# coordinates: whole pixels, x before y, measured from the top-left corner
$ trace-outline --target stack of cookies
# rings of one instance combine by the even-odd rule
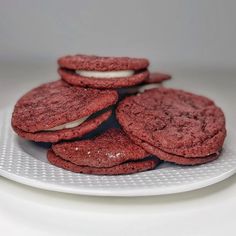
[[[156,168],[161,161],[166,161],[181,165],[194,165],[206,163],[214,160],[219,157],[226,134],[224,114],[220,108],[215,105],[213,101],[205,97],[196,95],[180,90],[164,88],[160,86],[162,82],[171,78],[168,74],[156,73],[148,73],[149,60],[141,58],[115,57],[104,57],[80,55],[62,57],[58,60],[60,80],[41,85],[27,93],[16,103],[12,117],[12,126],[15,132],[22,138],[36,142],[46,142],[52,144],[47,154],[48,160],[53,165],[71,171],[80,173],[106,175],[131,174]]]

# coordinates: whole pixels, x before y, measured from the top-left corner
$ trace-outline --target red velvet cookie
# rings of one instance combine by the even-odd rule
[[[73,163],[69,161],[67,161],[63,159],[58,156],[50,149],[48,152],[47,157],[49,162],[54,165],[61,168],[74,172],[79,173],[89,174],[104,175],[113,175],[130,174],[150,170],[155,168],[160,162],[157,158],[153,157],[149,157],[138,161],[130,161],[111,167],[100,167],[80,166]]]
[[[71,84],[83,87],[100,88],[104,89],[111,88],[116,88],[127,87],[135,85],[140,83],[144,81],[149,75],[147,68],[149,66],[149,62],[147,59],[139,58],[117,57],[104,57],[84,55],[75,55],[73,56],[67,56],[59,58],[58,63],[60,67],[58,71],[61,77],[67,82]]]
[[[157,89],[152,89],[136,96],[132,96],[127,98],[120,103],[116,111],[117,117],[119,122],[130,137],[135,137],[144,142],[166,153],[183,157],[190,157],[194,158],[207,157],[212,154],[218,153],[221,149],[226,135],[225,122],[225,118],[221,109],[215,105],[213,101],[208,98],[179,90],[161,88]],[[159,159],[165,159],[159,155]]]
[[[88,140],[84,140],[69,142],[65,142],[53,145],[52,148],[55,154],[59,156],[63,159],[71,162],[77,165],[95,167],[111,167],[123,163],[127,161],[143,159],[150,155],[140,147],[132,142],[128,136],[122,131],[118,129],[112,128],[100,135],[92,139]]]
[[[96,113],[116,103],[118,95],[116,91],[89,89],[71,86],[61,80],[50,83],[44,84],[30,91],[19,100],[15,106],[12,118],[12,126],[17,133],[24,138],[35,141],[48,142],[57,142],[60,140],[67,140],[84,135],[97,127],[111,115],[111,111]]]

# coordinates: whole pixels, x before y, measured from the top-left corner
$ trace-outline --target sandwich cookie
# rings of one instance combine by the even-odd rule
[[[16,103],[12,117],[12,127],[18,135],[26,139],[38,142],[49,142],[54,143],[63,140],[68,140],[82,136],[97,128],[101,124],[109,118],[111,114],[110,106],[116,103],[118,96],[116,91],[91,89],[76,87],[71,86],[61,80],[44,84],[32,90],[26,94]]]
[[[156,158],[151,156],[143,149],[131,141],[129,137],[121,130],[112,128],[108,130],[99,136],[89,140],[85,140],[61,143],[52,145],[52,149],[49,150],[48,157],[49,162],[59,167],[76,172],[96,174],[129,174],[155,168],[160,161]]]
[[[145,171],[154,169],[160,161],[156,158],[149,158],[149,157],[139,161],[131,161],[112,167],[104,167],[100,168],[94,167],[85,166],[81,166],[74,164],[59,157],[50,149],[48,152],[47,157],[49,162],[54,165],[60,168],[62,168],[66,170],[78,173],[88,174],[101,175],[117,175],[128,174],[132,174]]]
[[[84,140],[69,142],[64,142],[52,145],[52,149],[56,155],[60,156],[63,159],[71,162],[77,165],[87,166],[94,167],[111,167],[122,163],[127,161],[143,159],[150,155],[143,149],[139,146],[132,142],[128,136],[121,130],[112,128],[100,135],[92,139]]]
[[[119,122],[125,131],[134,142],[142,147],[148,152],[157,156],[161,159],[179,164],[201,164],[201,157],[203,163],[213,160],[218,156],[223,145],[226,134],[225,122],[225,118],[221,109],[215,105],[213,101],[205,97],[197,95],[180,90],[160,88],[148,90],[136,96],[131,96],[122,101],[118,106],[116,113]],[[195,159],[190,161],[190,158]]]
[[[83,87],[99,88],[104,89],[117,88],[134,86],[134,85],[142,83],[146,79],[148,78],[149,74],[147,69],[149,65],[149,60],[142,58],[116,57],[104,57],[84,55],[75,55],[73,56],[67,56],[59,58],[58,62],[59,66],[58,71],[62,79],[71,84]]]

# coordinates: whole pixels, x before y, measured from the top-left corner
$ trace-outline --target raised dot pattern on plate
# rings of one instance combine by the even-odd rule
[[[227,142],[220,158],[212,163],[191,167],[184,167],[166,163],[161,165],[154,170],[131,175],[109,176],[88,175],[73,173],[56,167],[48,163],[46,159],[46,149],[40,147],[34,143],[23,140],[15,135],[10,126],[11,110],[7,109],[0,112],[0,124],[1,128],[0,137],[0,175],[4,176],[15,181],[35,187],[49,190],[79,194],[109,196],[141,196],[167,194],[192,190],[207,186],[220,181],[228,177],[236,172],[236,151],[232,147],[228,147]],[[37,153],[33,151],[38,148]]]

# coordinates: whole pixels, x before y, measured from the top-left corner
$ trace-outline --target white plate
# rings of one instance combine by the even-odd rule
[[[26,141],[16,136],[12,130],[10,124],[11,114],[10,110],[5,110],[0,113],[0,124],[1,128],[0,139],[0,175],[20,183],[47,190],[85,195],[104,196],[146,196],[176,193],[198,189],[221,181],[236,173],[236,150],[235,146],[230,147],[226,142],[224,149],[219,159],[210,163],[193,167],[183,167],[172,164],[162,164],[155,170],[130,175],[116,176],[99,176],[73,173],[56,167],[48,163],[46,157],[47,146]]]

